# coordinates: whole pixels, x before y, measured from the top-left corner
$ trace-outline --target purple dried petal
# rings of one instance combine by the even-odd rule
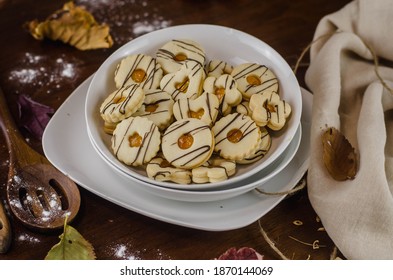
[[[228,250],[218,257],[218,260],[262,260],[264,257],[252,248],[248,247],[243,247],[237,250],[235,247],[233,247],[228,249]]]
[[[18,104],[20,122],[23,127],[27,129],[32,136],[40,140],[42,139],[43,131],[44,133],[45,128],[54,112],[54,109],[52,108],[37,102],[33,100],[27,96],[23,94],[19,95],[17,102]]]

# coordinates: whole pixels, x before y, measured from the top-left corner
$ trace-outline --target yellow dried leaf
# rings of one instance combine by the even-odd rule
[[[67,225],[67,219],[64,226],[64,232],[59,236],[60,242],[53,246],[45,258],[45,260],[92,260],[96,259],[96,258],[93,246],[85,239],[83,237],[76,229],[69,225]]]
[[[323,153],[323,158],[324,164],[327,169],[329,173],[334,179],[338,181],[342,181],[350,179],[354,179],[357,173],[358,168],[357,157],[354,149],[350,143],[340,131],[333,127],[329,127],[322,135]]]
[[[104,24],[98,24],[90,13],[80,6],[75,6],[73,2],[69,2],[64,4],[63,8],[53,13],[43,22],[36,20],[26,23],[27,28],[33,37],[39,40],[46,38],[54,41],[59,40],[67,44],[69,44],[81,50],[85,50],[103,48],[110,48],[113,44],[113,39],[109,33],[110,29],[108,25]]]

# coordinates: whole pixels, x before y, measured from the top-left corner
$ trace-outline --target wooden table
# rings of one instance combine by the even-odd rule
[[[76,4],[83,5],[94,15],[98,22],[106,22],[110,27],[115,43],[112,48],[88,51],[81,51],[58,42],[36,40],[22,28],[25,22],[36,18],[41,20],[60,7],[64,1],[0,0],[0,36],[2,40],[0,47],[0,85],[5,93],[11,112],[19,125],[16,98],[18,94],[26,94],[36,101],[57,109],[76,87],[92,74],[109,55],[126,42],[147,32],[169,26],[193,23],[215,24],[239,29],[261,39],[277,50],[291,66],[295,64],[301,52],[312,39],[316,26],[322,17],[343,7],[348,1],[305,0],[301,1],[278,0],[274,1],[259,1],[243,0],[239,1],[153,0],[135,1],[127,0],[113,1],[99,0],[95,1],[77,0]],[[155,220],[122,208],[80,188],[82,200],[80,211],[72,224],[94,247],[98,259],[213,259],[231,247],[252,247],[269,259],[280,259],[263,237],[257,221],[244,228],[221,232],[210,232],[187,228]],[[305,189],[294,195],[289,196],[270,212],[260,219],[260,223],[277,248],[290,259],[328,259],[335,246],[327,235],[311,206]],[[59,232],[44,234],[29,231],[16,220],[11,218],[13,237],[11,248],[7,254],[0,255],[0,259],[43,259],[48,251],[58,240]],[[8,152],[4,138],[0,135],[0,194],[4,203],[5,191],[8,169]],[[41,142],[25,131],[21,130],[27,141],[38,151],[42,152]],[[300,84],[304,86],[305,65],[297,74]],[[64,65],[68,65],[72,71],[65,72]],[[294,225],[295,220],[301,221],[303,225]],[[61,62],[63,71],[58,70]]]

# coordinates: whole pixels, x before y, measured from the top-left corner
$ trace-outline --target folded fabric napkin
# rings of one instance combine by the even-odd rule
[[[311,203],[321,220],[327,232],[343,255],[349,259],[393,259],[393,95],[381,84],[381,79],[386,83],[388,87],[393,88],[393,23],[393,2],[389,0],[372,1],[368,0],[352,1],[340,10],[321,19],[317,27],[314,38],[315,42],[311,48],[310,65],[306,74],[306,84],[314,95],[311,134],[311,153],[308,177],[308,192]],[[330,126],[335,127],[343,133],[355,149],[359,156],[359,170],[354,180],[336,181],[329,174],[324,165],[321,135]],[[378,72],[381,78],[376,75],[373,53],[379,58]]]

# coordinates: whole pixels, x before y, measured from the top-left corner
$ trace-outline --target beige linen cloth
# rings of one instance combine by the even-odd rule
[[[311,62],[306,74],[306,84],[314,95],[311,134],[311,154],[308,178],[308,192],[311,203],[321,220],[327,232],[343,255],[349,259],[393,259],[393,95],[383,87],[376,74],[371,49],[380,59],[378,71],[385,82],[393,89],[393,23],[393,0],[362,0],[351,2],[340,10],[323,18],[317,27],[311,51]],[[340,130],[355,148],[359,155],[359,169],[355,179],[342,182],[335,181],[328,173],[324,165],[321,138],[322,131],[328,126],[333,126]]]

